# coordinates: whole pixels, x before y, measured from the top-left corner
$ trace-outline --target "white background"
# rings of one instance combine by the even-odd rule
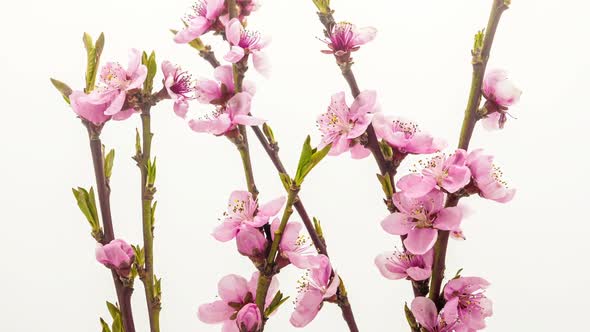
[[[107,40],[103,59],[126,63],[128,48],[156,49],[159,60],[167,59],[183,65],[199,77],[210,77],[212,71],[190,47],[174,44],[168,29],[181,27],[180,19],[191,4],[189,0],[153,1],[24,0],[11,2],[0,11],[2,119],[0,123],[1,218],[0,245],[1,271],[0,325],[3,331],[99,331],[98,316],[108,316],[104,301],[116,301],[109,272],[94,260],[94,243],[69,188],[94,185],[86,131],[49,82],[50,75],[81,89],[85,62],[81,36],[85,30],[95,35],[104,30]],[[464,267],[464,275],[482,276],[493,283],[487,294],[494,301],[495,313],[489,321],[489,331],[559,331],[584,329],[588,306],[588,212],[588,87],[589,65],[587,16],[590,6],[584,1],[515,0],[500,25],[489,66],[507,69],[524,92],[521,103],[510,111],[518,120],[510,120],[503,132],[488,133],[477,127],[472,145],[494,153],[510,184],[519,189],[515,201],[505,205],[473,198],[465,201],[474,213],[463,221],[467,242],[451,241],[447,274]],[[156,247],[156,274],[163,277],[162,331],[219,331],[221,327],[204,325],[196,318],[197,305],[215,300],[217,279],[232,272],[249,277],[253,269],[248,260],[236,254],[233,243],[219,244],[209,235],[223,212],[229,192],[245,187],[239,156],[228,140],[191,132],[173,113],[171,102],[164,102],[153,111],[154,153],[158,157]],[[378,27],[378,38],[355,54],[355,71],[361,88],[378,90],[382,111],[414,119],[426,130],[456,145],[471,76],[470,55],[473,34],[486,24],[491,0],[353,1],[333,0],[337,19]],[[328,158],[308,178],[301,195],[311,214],[322,220],[334,264],[345,279],[361,331],[407,331],[402,314],[402,304],[411,299],[408,282],[382,279],[372,261],[379,252],[399,246],[398,240],[380,229],[379,221],[386,216],[372,158],[356,162],[346,157]],[[270,52],[275,72],[270,80],[248,73],[258,86],[253,113],[270,120],[280,142],[284,163],[293,171],[303,138],[310,133],[318,141],[314,118],[326,109],[331,94],[347,88],[332,57],[319,53],[325,46],[316,39],[322,32],[311,1],[268,0],[250,23],[273,36]],[[118,150],[112,183],[112,204],[117,236],[138,244],[141,240],[139,189],[139,173],[131,158],[139,116],[122,123],[108,123],[103,133],[104,144]],[[256,143],[252,150],[261,202],[277,197],[283,191],[270,162]],[[337,306],[327,304],[306,331],[346,331]],[[138,281],[133,301],[138,332],[148,331],[142,286]],[[287,321],[293,306],[290,301],[269,321],[267,331],[295,331]],[[292,297],[300,271],[288,267],[279,277],[284,291]],[[220,59],[227,46],[215,41],[214,45]],[[194,111],[207,109],[195,103]]]

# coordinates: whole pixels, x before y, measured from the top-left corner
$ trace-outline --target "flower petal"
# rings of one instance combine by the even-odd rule
[[[220,300],[210,303],[204,304],[199,306],[197,315],[199,319],[204,323],[209,324],[215,324],[220,323],[230,318],[230,316],[236,311],[232,307],[228,306],[225,301]]]
[[[382,228],[387,232],[394,235],[403,235],[407,234],[412,230],[414,226],[414,222],[406,215],[402,213],[395,212],[385,218],[381,223]]]
[[[409,232],[407,237],[404,241],[407,250],[414,254],[419,255],[425,254],[427,252],[433,247],[436,241],[437,237],[437,230],[429,228],[415,228]]]

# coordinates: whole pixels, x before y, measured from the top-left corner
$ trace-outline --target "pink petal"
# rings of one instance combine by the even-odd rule
[[[234,118],[234,123],[248,126],[258,126],[263,124],[267,121],[266,120],[251,116],[247,115],[236,115]]]
[[[137,71],[141,63],[141,54],[138,49],[134,49],[134,48],[129,51],[128,58],[128,63],[127,74],[131,74]]]
[[[363,146],[359,143],[358,143],[353,146],[352,146],[350,150],[351,156],[354,159],[361,159],[365,158],[371,154],[371,151]]]
[[[329,155],[333,156],[337,156],[349,150],[351,140],[349,140],[346,136],[342,135],[341,135],[336,138],[336,140],[332,142],[332,145],[329,152]]]
[[[415,281],[419,281],[429,279],[433,271],[429,268],[411,267],[407,269],[407,273],[410,278]]]
[[[236,322],[236,320],[226,320],[223,324],[221,332],[240,332]]]
[[[310,289],[301,295],[296,305],[295,310],[291,316],[290,321],[292,325],[299,328],[304,327],[310,323],[316,316],[320,309],[323,300],[323,296],[318,290],[314,289]]]
[[[494,112],[494,113],[486,115],[487,116],[483,119],[481,121],[484,129],[491,131],[497,130],[500,129],[499,122],[501,114],[498,112]]]
[[[228,65],[218,66],[214,71],[214,75],[215,79],[224,84],[229,91],[232,92],[234,91],[234,85],[233,70],[232,66]]]
[[[404,241],[407,250],[416,255],[420,255],[424,254],[431,249],[434,245],[436,241],[438,233],[436,229],[426,228],[415,228],[409,232],[407,237]]]
[[[236,310],[227,305],[225,301],[220,301],[204,304],[200,306],[197,313],[198,317],[203,323],[210,324],[215,324],[220,323],[230,318],[230,317]]]
[[[135,109],[131,108],[128,108],[130,109],[120,111],[112,116],[112,119],[116,121],[120,121],[125,120],[132,116],[134,113],[135,115]]]
[[[259,214],[262,214],[266,216],[275,216],[281,209],[285,203],[287,199],[283,196],[280,197],[269,202],[259,207]]]
[[[232,240],[237,234],[239,230],[240,223],[235,221],[224,221],[215,228],[212,234],[215,239],[222,242],[226,242]]]
[[[362,28],[358,28],[354,30],[353,44],[357,45],[357,46],[365,44],[371,41],[375,38],[378,30],[372,27],[364,27]]]
[[[353,103],[350,108],[351,118],[356,119],[366,114],[374,112],[375,107],[377,98],[376,91],[372,90],[365,90],[360,93],[355,99]]]
[[[408,216],[402,213],[396,212],[386,217],[381,223],[382,228],[387,232],[394,235],[403,235],[407,234],[414,228],[414,224]]]
[[[242,303],[244,299],[249,291],[248,286],[248,281],[244,278],[238,275],[232,274],[223,277],[218,283],[218,293],[220,297],[224,302],[228,303],[233,302]]]
[[[229,52],[224,55],[224,59],[229,62],[234,63],[236,63],[241,60],[244,56],[244,49],[238,46],[232,46]]]
[[[184,119],[185,118],[188,111],[188,106],[189,108],[188,102],[185,100],[177,100],[174,102],[174,106],[173,108],[176,115]]]
[[[196,99],[201,103],[209,104],[212,100],[220,98],[222,95],[221,90],[218,83],[212,80],[198,80],[195,85]]]
[[[397,280],[402,279],[407,277],[406,271],[391,264],[390,259],[395,252],[386,252],[381,254],[375,258],[374,262],[377,267],[382,275],[386,278],[393,280]]]
[[[243,27],[241,23],[238,18],[232,18],[228,23],[226,27],[226,39],[233,45],[238,45],[240,40],[243,29]]]
[[[459,166],[453,165],[448,168],[447,174],[448,173],[447,177],[443,180],[443,186],[448,192],[453,193],[457,191],[462,188],[470,182],[471,177],[471,173],[468,167],[464,166]]]
[[[325,299],[329,298],[333,296],[337,293],[339,285],[340,285],[340,279],[336,272],[334,270],[334,276],[333,274],[332,280],[330,284],[326,290],[324,294]]]
[[[200,16],[196,16],[189,21],[189,25],[185,28],[180,31],[175,35],[174,40],[177,43],[186,43],[190,42],[203,34],[210,26],[211,22],[204,17]]]
[[[235,95],[228,101],[227,106],[227,111],[232,119],[239,115],[247,115],[250,113],[252,96],[249,94],[244,92],[240,92]]]
[[[300,269],[315,269],[320,267],[321,263],[321,259],[316,255],[310,255],[312,254],[305,255],[294,252],[284,252],[287,257],[292,265]]]
[[[261,51],[257,51],[252,53],[253,61],[254,68],[262,75],[267,78],[270,76],[271,68],[270,61],[265,53]]]
[[[223,134],[230,129],[231,125],[231,120],[227,114],[221,114],[220,116],[214,119],[210,120],[189,120],[189,126],[193,131],[198,132],[206,132],[211,133],[215,135],[219,135]]]
[[[431,177],[427,176],[423,176],[416,174],[409,174],[399,179],[397,183],[397,187],[403,192],[403,194],[411,198],[416,198],[421,197],[427,194],[436,187],[436,180]]]
[[[411,310],[415,317],[417,322],[423,326],[429,331],[436,331],[438,327],[438,312],[436,307],[433,301],[425,297],[416,297],[411,304]]]
[[[118,95],[116,97],[111,103],[104,113],[106,115],[113,115],[121,111],[122,108],[125,102],[126,96],[126,95],[125,91],[120,91]]]
[[[207,5],[206,10],[207,12],[206,17],[207,19],[212,21],[216,19],[224,8],[224,0],[206,0]]]
[[[460,224],[462,219],[462,210],[458,207],[450,207],[440,210],[434,223],[434,227],[438,229],[444,230],[448,230],[453,231],[459,229]]]

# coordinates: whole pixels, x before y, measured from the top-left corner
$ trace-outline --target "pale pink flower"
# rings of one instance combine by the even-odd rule
[[[209,31],[210,29],[218,19],[225,6],[225,0],[198,0],[193,7],[193,13],[188,16],[187,26],[176,34],[174,40],[178,43],[188,43],[200,36]]]
[[[319,267],[313,268],[309,270],[310,276],[300,284],[299,288],[300,292],[297,299],[295,310],[290,319],[291,324],[296,327],[304,327],[314,319],[321,308],[324,300],[330,298],[336,294],[340,281],[338,275],[333,271],[328,257],[320,254],[320,262]]]
[[[225,220],[215,229],[212,235],[218,240],[224,242],[231,240],[236,236],[242,227],[261,227],[269,222],[270,218],[278,214],[285,202],[285,197],[280,197],[259,207],[257,200],[253,199],[252,194],[246,191],[235,191],[231,193],[228,204],[228,209]]]
[[[286,259],[298,268],[303,269],[317,268],[322,261],[322,260],[313,246],[304,235],[299,235],[303,224],[296,222],[288,222],[285,228],[279,247],[281,256]],[[280,225],[280,220],[277,217],[271,224],[271,232],[274,240],[274,235]]]
[[[71,107],[78,116],[96,125],[100,125],[111,119],[111,116],[105,115],[104,113],[109,106],[112,100],[109,95],[99,94],[95,93],[87,94],[81,91],[74,91],[69,97]]]
[[[502,129],[508,117],[506,117],[508,108],[519,101],[522,91],[514,85],[514,83],[508,79],[508,74],[503,70],[495,69],[489,71],[484,78],[482,86],[482,92],[487,101],[485,105],[487,112],[487,114],[483,121],[483,124],[486,129]]]
[[[209,118],[196,120],[194,119],[189,121],[189,125],[192,130],[196,132],[207,132],[218,136],[223,135],[235,129],[238,125],[255,126],[263,124],[266,121],[249,115],[251,106],[251,95],[246,92],[241,92],[232,97],[225,105],[220,105],[214,114]]]
[[[460,325],[464,325],[466,327],[465,331],[476,331],[486,328],[485,319],[493,314],[492,303],[488,298],[483,295],[484,290],[489,286],[489,282],[479,277],[461,277],[449,281],[444,288],[444,296],[447,301],[446,307],[454,307],[458,311],[459,321]]]
[[[363,152],[368,150],[363,147],[355,140],[365,132],[371,121],[371,117],[376,105],[376,91],[368,90],[360,93],[349,109],[346,102],[344,92],[337,93],[332,96],[327,112],[319,116],[317,122],[319,129],[322,134],[322,139],[319,148],[332,144],[329,154],[335,156],[350,150],[354,157],[358,158],[362,158],[369,154]],[[357,145],[361,147],[353,149]]]
[[[207,104],[211,103],[216,104],[222,104],[229,99],[235,94],[235,90],[233,72],[232,66],[226,65],[215,67],[214,74],[215,80],[209,80],[205,79],[201,80],[197,80],[195,87],[196,93],[196,98],[199,102]],[[243,92],[246,92],[253,96],[255,93],[255,86],[250,81],[244,80],[243,85]]]
[[[448,156],[442,155],[438,155],[427,161],[421,175],[417,174],[410,174],[400,178],[397,184],[400,189],[409,197],[419,197],[426,194],[435,188],[443,189],[449,193],[454,193],[466,186],[471,181],[471,173],[469,168],[466,164],[467,158],[467,152],[462,149],[457,149],[454,154]]]
[[[109,268],[115,270],[118,275],[122,277],[128,277],[135,258],[135,254],[133,248],[123,240],[119,239],[115,239],[104,246],[100,244],[97,247],[95,253],[97,261]]]
[[[456,307],[447,305],[443,308],[443,312],[439,315],[437,308],[433,301],[425,297],[416,297],[411,304],[411,310],[416,320],[426,332],[447,332],[458,331],[456,328],[456,323],[458,315]],[[470,332],[469,330],[464,332]]]
[[[425,255],[415,255],[407,251],[403,252],[397,251],[383,253],[376,257],[375,262],[376,265],[383,276],[389,279],[396,280],[405,278],[416,281],[426,280],[431,276],[433,260],[433,250],[429,250]]]
[[[256,304],[251,303],[246,305],[237,313],[236,322],[240,332],[257,332],[260,327],[262,323],[262,316]]]
[[[259,9],[261,5],[259,1],[255,0],[237,0],[236,2],[240,9],[239,13],[240,15],[241,20],[246,17],[250,15],[253,11],[255,11]]]
[[[442,141],[434,138],[430,135],[420,131],[417,125],[411,122],[391,117],[387,117],[381,113],[377,113],[374,117],[372,122],[377,136],[383,139],[397,152],[401,154],[428,154],[440,151],[446,144]]]
[[[188,72],[184,71],[179,67],[174,65],[168,61],[164,61],[161,66],[164,77],[164,85],[170,98],[174,100],[174,112],[180,117],[184,119],[188,111],[188,100],[194,99],[195,86],[191,76]]]
[[[483,150],[478,149],[469,153],[467,157],[467,166],[470,168],[474,184],[478,191],[480,196],[502,203],[506,203],[512,199],[516,193],[516,189],[509,189],[506,182],[502,178],[502,173],[500,169],[493,164],[493,156],[483,154]]]
[[[252,257],[261,257],[265,252],[266,247],[268,242],[266,238],[258,228],[250,227],[246,226],[240,228],[236,236],[236,240],[237,248],[239,253],[245,256]]]
[[[100,81],[104,86],[95,92],[107,95],[113,95],[112,100],[109,106],[105,111],[104,115],[116,115],[121,112],[129,113],[131,109],[123,109],[128,91],[141,88],[147,76],[147,67],[141,63],[141,54],[136,48],[129,51],[129,62],[126,71],[120,64],[113,62],[106,63],[102,69],[100,75]]]
[[[236,318],[241,310],[249,304],[254,303],[255,299],[259,276],[259,272],[255,272],[249,281],[240,276],[232,274],[226,276],[221,279],[218,284],[218,292],[220,300],[201,305],[198,310],[198,318],[203,322],[209,324],[223,324],[222,332],[240,332]],[[265,301],[268,306],[278,291],[278,279],[273,276]],[[242,322],[253,323],[250,311],[246,311],[241,314]]]
[[[334,54],[338,60],[338,61],[343,62],[350,60],[350,53],[358,50],[363,45],[371,41],[375,38],[377,31],[374,27],[368,27],[358,28],[353,24],[346,22],[341,22],[334,25],[329,33],[328,39],[323,40],[329,48],[329,50],[322,50],[323,53],[330,54]]]
[[[423,255],[431,249],[436,241],[438,233],[437,230],[445,230],[452,231],[459,228],[462,216],[461,208],[455,207],[450,207],[444,208],[444,193],[435,189],[424,196],[416,198],[409,197],[402,192],[395,193],[393,197],[393,202],[399,211],[392,214],[385,218],[381,223],[383,229],[389,233],[396,235],[407,235],[404,244],[408,251],[416,255]]]
[[[239,19],[235,18],[230,20],[226,26],[226,37],[231,45],[231,49],[224,57],[225,60],[232,63],[238,63],[246,54],[251,54],[254,67],[258,72],[264,75],[268,75],[270,68],[269,63],[262,49],[266,47],[270,40],[256,31],[245,30]]]

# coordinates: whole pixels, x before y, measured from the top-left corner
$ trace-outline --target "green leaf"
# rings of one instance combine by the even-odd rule
[[[112,170],[114,162],[115,154],[115,150],[113,149],[112,148],[104,158],[104,165],[105,177],[109,180],[112,174]]]
[[[73,90],[66,84],[58,80],[51,78],[50,79],[51,83],[53,84],[56,89],[60,92],[65,101],[70,105],[70,101],[69,96],[72,94]]]
[[[120,316],[120,312],[119,308],[115,305],[107,301],[106,304],[110,314],[113,319],[114,319],[119,316]]]
[[[136,263],[140,266],[143,266],[145,262],[145,258],[144,249],[138,245],[132,245],[133,251],[134,249]]]
[[[270,144],[276,144],[276,141],[274,133],[271,127],[265,122],[262,127],[264,133],[268,140]]]
[[[313,150],[310,143],[311,139],[309,135],[308,135],[303,145],[296,173],[294,180],[296,184],[300,184],[303,181],[305,168],[309,163],[313,154]]]
[[[99,231],[100,229],[97,211],[96,208],[96,203],[93,189],[91,187],[90,192],[83,188],[80,187],[76,188],[72,188],[73,194],[77,202],[79,208],[89,223],[93,231]]]
[[[457,279],[461,277],[461,274],[463,270],[463,268],[460,268],[456,273],[453,279]]]
[[[404,309],[405,315],[409,325],[413,331],[416,330],[418,330],[418,324],[412,312],[408,306],[406,302],[404,305]]]
[[[313,0],[313,2],[319,11],[321,13],[327,14],[330,10],[329,6],[330,4],[330,0]]]
[[[320,221],[315,217],[313,217],[313,221],[314,227],[316,231],[316,232],[320,238],[323,238],[323,232]]]
[[[275,311],[285,302],[290,298],[288,296],[283,298],[283,294],[279,291],[278,291],[268,306],[264,313],[265,317],[268,317]]]
[[[390,177],[388,173],[387,173],[383,175],[377,173],[377,177],[380,183],[381,183],[382,189],[385,194],[388,198],[392,196],[393,194],[393,185],[392,185]]]
[[[149,186],[153,186],[155,182],[157,170],[156,163],[156,159],[155,156],[152,163],[149,159],[147,165],[147,185]]]
[[[161,296],[161,278],[156,278],[158,277],[154,276],[154,295],[156,298],[160,298]]]
[[[97,60],[97,64],[98,62],[98,60],[102,54],[102,52],[104,48],[105,40],[104,33],[101,33],[94,46]]]
[[[144,91],[147,93],[151,93],[153,89],[153,81],[155,76],[157,72],[156,56],[154,51],[152,51],[148,58],[147,52],[146,54],[145,50],[142,54],[142,64],[146,66],[148,71],[146,78],[144,82]]]
[[[99,219],[96,204],[96,200],[93,187],[91,187],[88,193],[88,206],[90,210],[92,216],[95,223],[96,230],[100,230]]]
[[[155,214],[157,205],[157,201],[154,201],[154,202],[151,208],[151,226],[153,230],[155,223]]]
[[[139,132],[137,128],[136,129],[135,146],[136,151],[136,155],[139,156],[140,156],[142,152],[141,143],[141,137]]]
[[[279,173],[280,178],[283,185],[286,191],[289,191],[292,183],[292,181],[288,174],[284,173]]]
[[[105,319],[100,318],[100,324],[101,322],[102,331],[100,332],[111,332],[111,330],[107,323],[103,320]]]
[[[87,65],[85,79],[86,86],[84,92],[89,93],[93,90],[94,86],[96,71],[96,65],[97,67],[96,58],[96,52],[92,38],[89,34],[85,32],[83,36],[83,40],[84,46],[86,50],[87,56]]]

